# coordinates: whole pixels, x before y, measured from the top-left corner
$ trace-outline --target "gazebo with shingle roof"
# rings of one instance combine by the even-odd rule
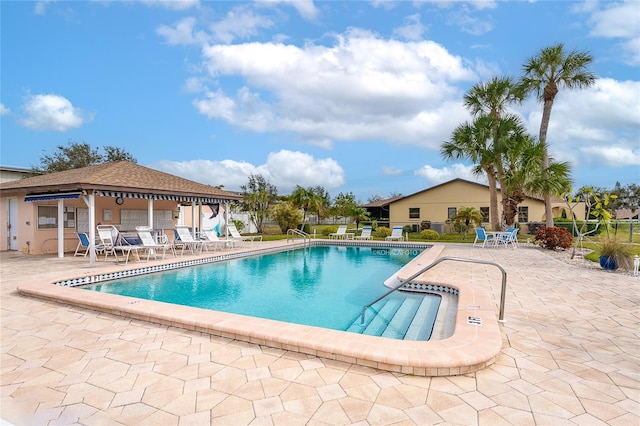
[[[148,200],[149,223],[153,223],[153,200],[168,200],[183,204],[190,203],[194,208],[197,203],[201,204],[228,203],[242,200],[241,195],[179,177],[126,161],[120,161],[36,176],[0,184],[1,198],[25,195],[24,201],[41,201],[58,200],[60,205],[65,199],[83,199],[89,210],[89,220],[90,242],[95,240],[95,197],[115,197],[117,203],[121,205],[124,198],[144,199]],[[58,220],[58,256],[63,257],[63,226]],[[95,258],[95,253],[92,249],[92,263]]]

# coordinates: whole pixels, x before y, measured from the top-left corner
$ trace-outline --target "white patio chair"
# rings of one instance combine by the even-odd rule
[[[404,241],[403,228],[402,226],[394,226],[392,229],[392,233],[391,235],[386,237],[385,240],[390,241],[394,241],[392,240],[399,241]]]

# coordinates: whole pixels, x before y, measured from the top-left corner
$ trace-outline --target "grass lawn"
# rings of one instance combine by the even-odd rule
[[[416,242],[441,242],[464,243],[473,243],[475,239],[475,233],[470,233],[465,235],[457,234],[441,234],[438,239],[425,240],[419,238],[419,233],[409,233],[409,241]],[[622,243],[629,244],[632,255],[636,255],[640,256],[640,232],[634,230],[632,237],[632,242],[628,243],[628,233],[618,232],[617,239]],[[583,244],[584,249],[595,250],[584,257],[594,262],[599,262],[597,251],[599,236],[586,240]],[[286,239],[286,234],[282,234],[280,229],[276,226],[267,226],[263,235],[264,241],[269,241]],[[327,236],[325,231],[329,228],[337,228],[337,225],[315,225],[311,226],[311,234],[316,233],[317,238],[322,238]],[[518,241],[524,243],[529,239],[532,243],[534,239],[534,235],[522,235],[518,234]],[[355,224],[348,224],[349,229],[355,228]],[[382,238],[374,238],[374,240],[385,240]]]

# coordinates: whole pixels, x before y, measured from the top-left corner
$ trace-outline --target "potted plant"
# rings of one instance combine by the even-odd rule
[[[629,246],[619,242],[614,238],[607,238],[602,241],[597,250],[601,267],[606,270],[614,270],[618,268],[625,270],[630,270],[632,265],[632,260],[631,251]]]

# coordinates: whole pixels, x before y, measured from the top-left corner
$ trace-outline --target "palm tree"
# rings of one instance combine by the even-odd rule
[[[550,160],[548,168],[543,168],[544,146],[527,133],[525,126],[520,117],[515,115],[508,115],[501,122],[499,128],[499,140],[496,146],[503,154],[501,172],[499,179],[503,196],[503,222],[508,226],[513,226],[517,218],[518,206],[526,197],[546,191],[550,191],[558,193],[566,191],[570,184],[570,168],[568,163],[561,163]]]
[[[538,138],[544,149],[543,170],[548,169],[549,164],[547,134],[553,102],[561,86],[570,89],[589,87],[595,83],[596,75],[586,68],[594,61],[592,55],[586,51],[577,51],[565,52],[562,42],[552,46],[544,48],[536,55],[528,59],[524,65],[524,75],[521,80],[521,89],[527,93],[535,92],[539,100],[543,102],[543,111]],[[552,193],[544,193],[546,222],[548,227],[553,226],[553,219],[550,200]]]
[[[356,231],[358,230],[360,222],[370,220],[370,213],[364,208],[359,206],[355,206],[350,212],[350,216],[352,217],[356,224]]]
[[[490,195],[490,218],[492,229],[496,230],[500,229],[498,213],[497,190],[497,175],[496,164],[499,160],[492,143],[493,137],[494,121],[492,117],[488,115],[484,115],[477,118],[471,123],[466,122],[454,129],[449,141],[444,142],[441,148],[441,155],[446,159],[461,158],[470,160],[476,165],[473,170],[476,175],[480,175],[484,173],[487,177]]]
[[[297,184],[295,189],[292,193],[290,199],[293,205],[299,208],[303,208],[303,218],[301,226],[301,230],[304,229],[304,226],[306,219],[307,212],[311,204],[314,197],[314,194],[311,188],[305,188]]]
[[[508,105],[513,103],[520,102],[523,97],[523,93],[521,89],[514,81],[511,77],[505,76],[503,77],[495,77],[488,82],[475,84],[464,97],[464,104],[470,111],[474,117],[485,116],[490,116],[492,120],[492,136],[493,142],[497,140],[498,127],[502,117],[505,113]],[[489,185],[490,199],[490,219],[491,225],[494,230],[500,229],[500,222],[498,214],[498,203],[497,188],[495,180],[491,181],[489,175],[487,175]],[[494,155],[498,168],[497,173],[502,174],[500,169],[501,161],[501,154],[499,150],[494,150]]]
[[[465,239],[466,235],[469,231],[469,226],[472,224],[479,226],[483,221],[483,217],[482,213],[478,210],[472,207],[460,207],[457,211],[456,215],[453,219],[453,222],[459,224],[464,224],[463,240]]]

